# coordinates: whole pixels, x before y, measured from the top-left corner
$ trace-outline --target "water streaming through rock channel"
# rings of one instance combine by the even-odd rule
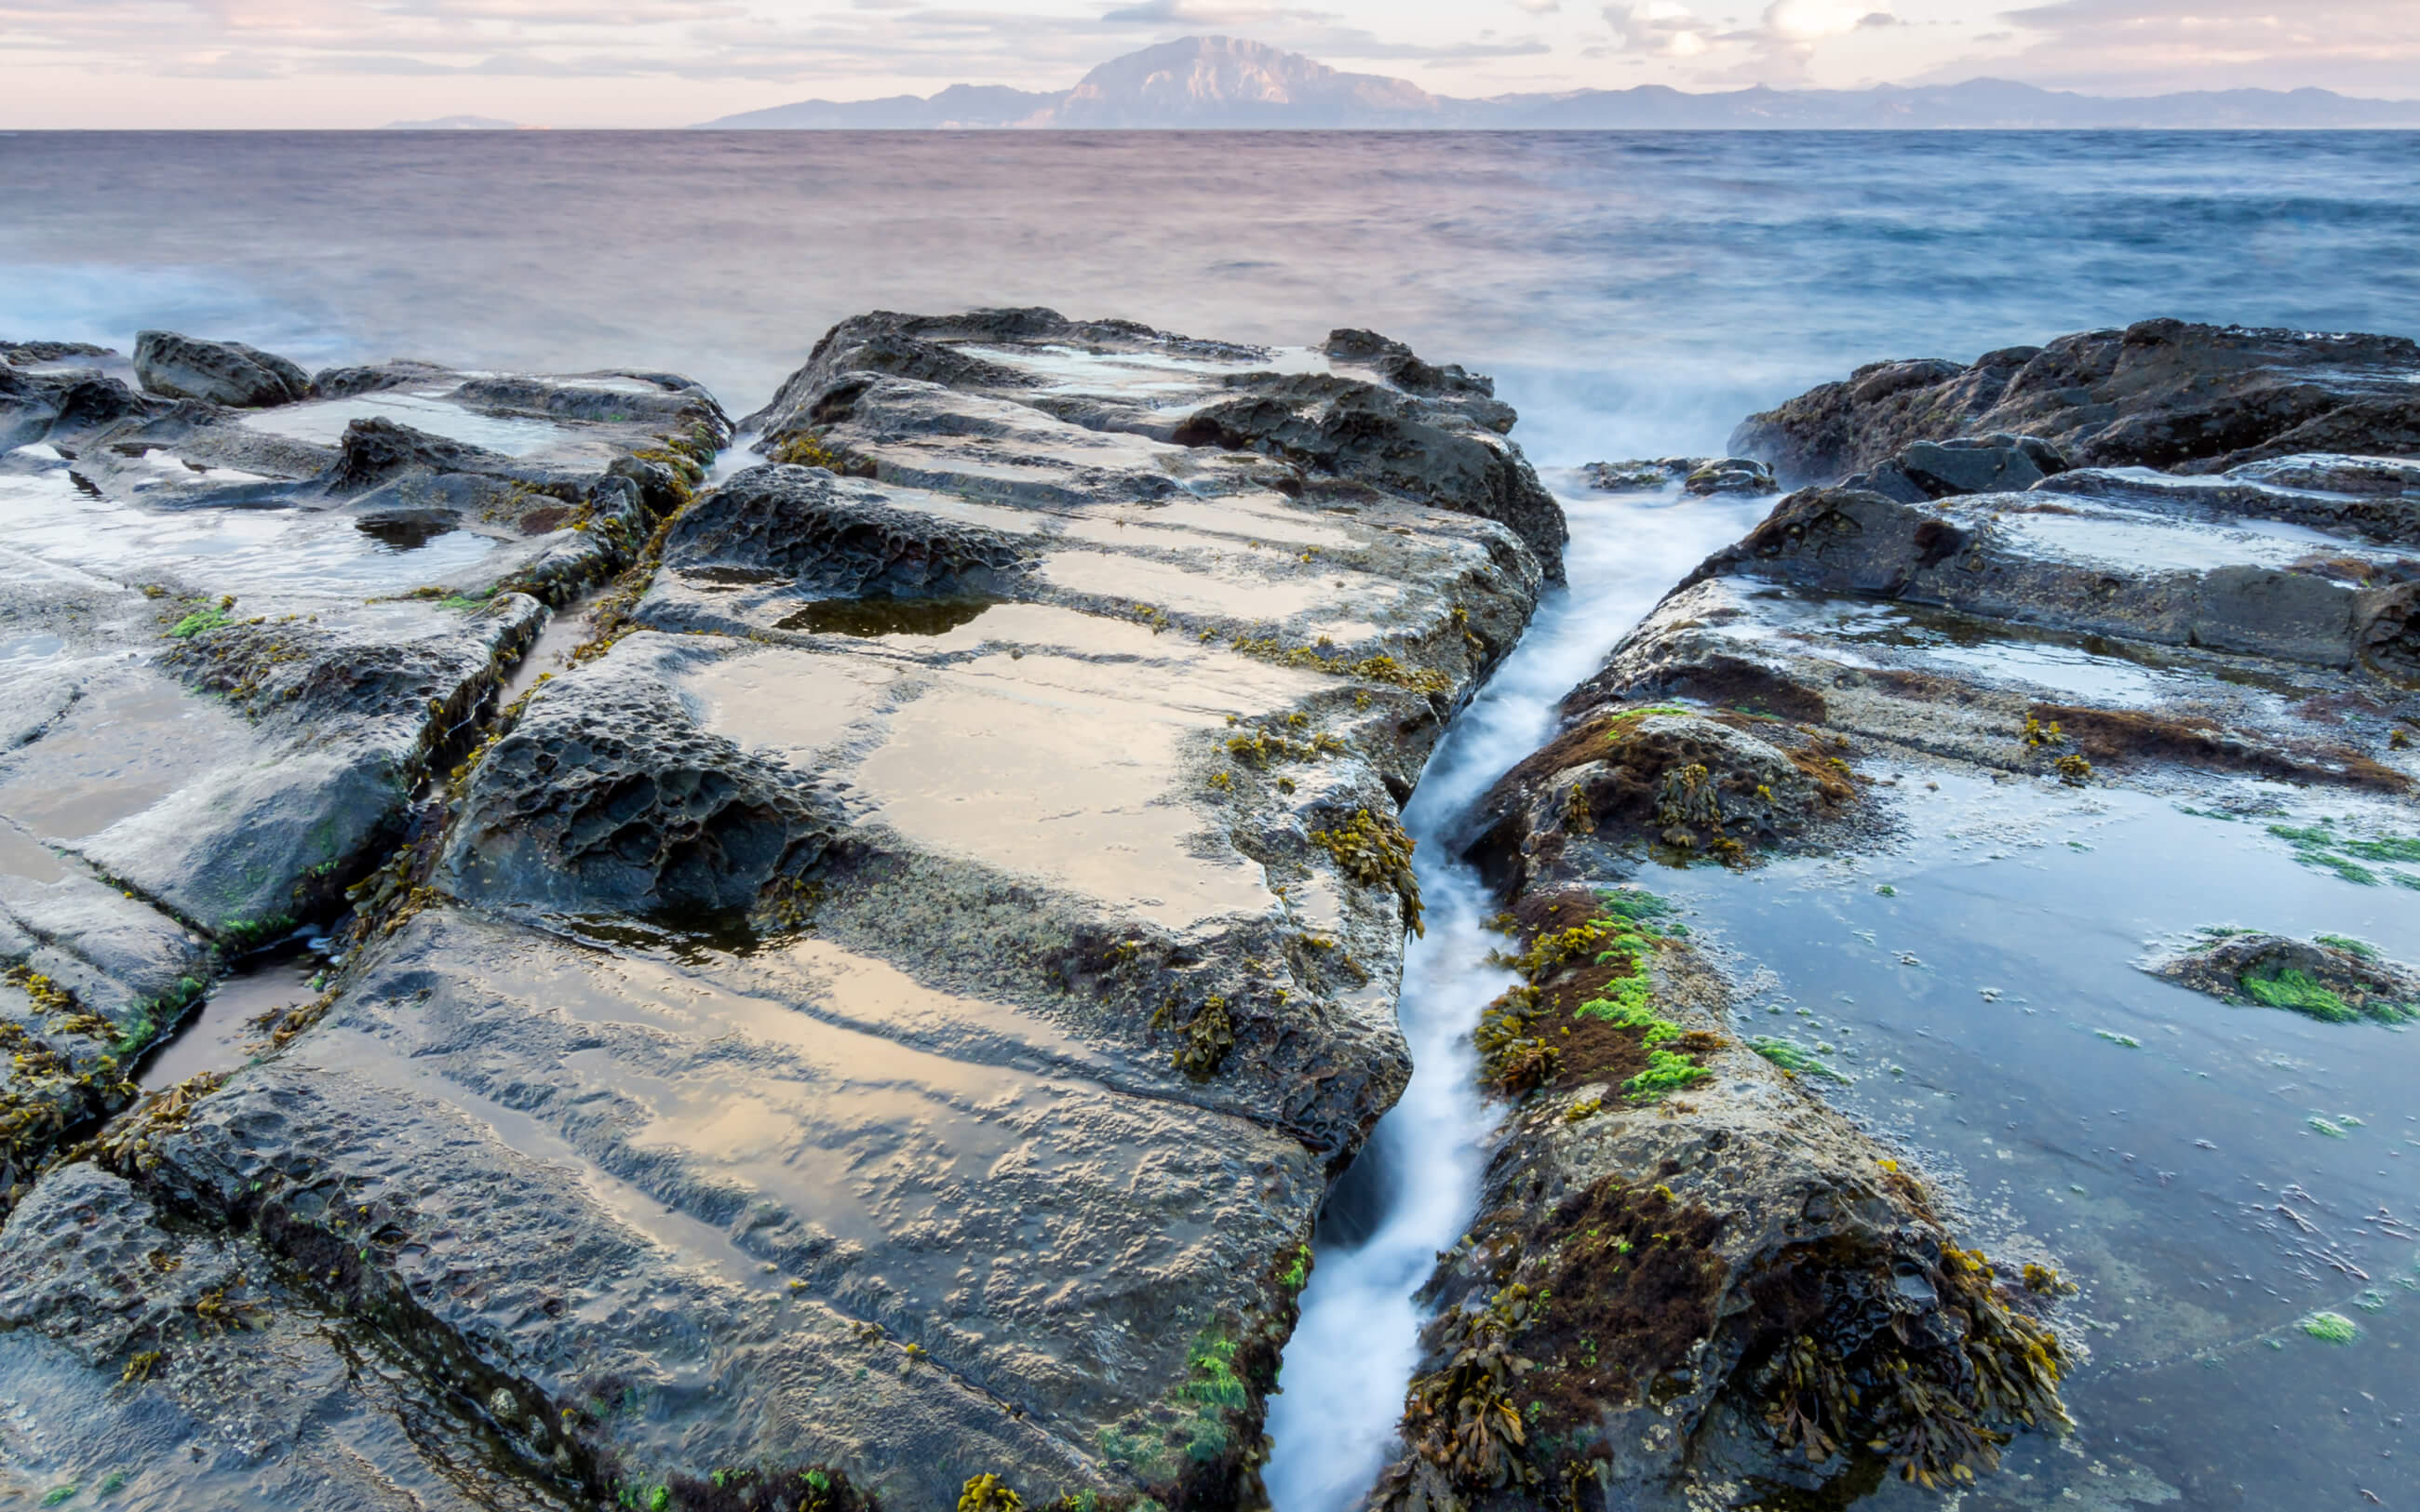
[[[1405,813],[1426,909],[1427,933],[1408,949],[1398,1011],[1416,1067],[1409,1085],[1329,1200],[1315,1244],[1316,1261],[1267,1420],[1274,1445],[1265,1481],[1278,1512],[1331,1512],[1357,1504],[1385,1460],[1418,1351],[1421,1312],[1413,1295],[1470,1218],[1495,1114],[1479,1093],[1470,1034],[1482,1006],[1516,980],[1487,962],[1497,938],[1485,924],[1498,910],[1473,869],[1456,856],[1471,809],[1503,772],[1544,741],[1558,703],[1668,590],[1710,552],[1742,535],[1771,503],[1643,495],[1610,497],[1585,491],[1573,474],[1547,474],[1572,523],[1566,583],[1544,603],[1521,643],[1440,743]]]

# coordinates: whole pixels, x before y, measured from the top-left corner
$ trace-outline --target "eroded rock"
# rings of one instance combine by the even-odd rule
[[[1964,365],[1935,360],[1874,363],[1744,422],[1731,437],[1731,450],[1770,462],[1786,484],[1826,483],[1878,465],[1913,443],[2005,432],[2048,440],[2077,467],[2138,466],[2202,472],[2298,453],[2351,452],[2395,456],[2420,455],[2420,404],[2410,380],[2420,368],[2420,346],[2399,337],[2223,327],[2158,319],[2058,338],[2045,347],[2004,348]]]
[[[1745,457],[1669,457],[1589,464],[1583,471],[1590,486],[1603,492],[1621,492],[1658,489],[1678,483],[1690,494],[1702,496],[1771,493],[1778,490],[1771,470],[1762,462]]]
[[[286,359],[239,342],[209,341],[167,332],[147,331],[137,333],[132,361],[135,372],[145,390],[173,399],[191,399],[231,408],[254,408],[297,402],[310,395],[312,380],[304,370]]]
[[[1560,577],[1563,518],[1524,458],[1502,439],[1515,419],[1483,378],[1422,363],[1402,345],[1365,332],[1336,332],[1322,349],[1327,372],[1276,372],[1270,350],[1172,335],[1125,322],[1073,322],[1048,310],[1006,310],[935,318],[877,312],[839,325],[751,424],[765,431],[764,450],[783,460],[814,460],[795,449],[804,440],[887,483],[1066,501],[1153,495],[1159,466],[1108,438],[1121,435],[1185,447],[1254,451],[1283,465],[1270,482],[1288,492],[1403,498],[1505,523],[1553,577]],[[992,440],[985,467],[921,467],[919,437],[933,434],[944,410],[955,434]]]
[[[708,490],[690,444],[608,453],[583,482],[559,440],[517,425],[611,426],[577,379],[458,382],[403,365],[322,378],[324,399],[269,412],[327,458],[296,486],[402,541],[453,521],[569,507],[632,571],[602,598],[578,656],[508,708],[362,887],[334,990],[263,1026],[258,1061],[104,1144],[138,1192],[336,1297],[354,1334],[466,1382],[520,1474],[566,1497],[725,1506],[735,1464],[913,1506],[950,1502],[985,1474],[1026,1498],[1228,1505],[1256,1499],[1262,1411],[1326,1182],[1407,1075],[1392,994],[1419,899],[1397,811],[1450,715],[1521,633],[1544,573],[1479,473],[1309,478],[1290,462],[1174,440],[1185,414],[1269,378],[1266,352],[1032,311],[957,317],[874,316],[835,331],[766,416],[771,464]],[[1483,381],[1378,344],[1331,382],[1528,474]],[[261,651],[278,620],[229,625],[249,596],[188,602],[194,669],[266,731],[329,679]],[[360,730],[417,691],[408,664],[367,660],[322,723]],[[511,571],[438,580],[410,612],[473,617],[550,560],[514,553]]]

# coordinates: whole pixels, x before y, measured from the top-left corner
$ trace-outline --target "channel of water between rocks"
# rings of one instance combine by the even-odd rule
[[[1267,1419],[1274,1448],[1264,1479],[1278,1512],[1329,1512],[1356,1504],[1379,1472],[1417,1356],[1421,1312],[1413,1295],[1472,1215],[1493,1113],[1481,1097],[1470,1034],[1483,1006],[1516,980],[1488,960],[1501,937],[1485,927],[1498,909],[1473,868],[1458,858],[1466,818],[1497,778],[1544,742],[1560,699],[1599,666],[1610,649],[1692,566],[1753,526],[1771,501],[1694,500],[1670,491],[1613,497],[1588,492],[1574,474],[1544,473],[1572,523],[1566,584],[1544,602],[1517,648],[1456,721],[1428,765],[1405,814],[1426,910],[1426,933],[1408,949],[1398,1010],[1416,1068],[1409,1085],[1329,1200],[1315,1246],[1316,1261]]]

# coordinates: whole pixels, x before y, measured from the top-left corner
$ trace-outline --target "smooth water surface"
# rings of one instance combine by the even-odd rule
[[[146,325],[249,340],[308,363],[418,356],[464,366],[544,371],[651,364],[691,372],[737,409],[758,407],[830,324],[857,311],[1033,303],[1231,339],[1305,345],[1342,326],[1368,326],[1500,378],[1533,457],[1558,463],[1717,448],[1741,415],[1870,359],[1953,356],[2153,316],[2420,333],[2420,134],[2313,133],[15,133],[0,147],[0,338],[87,338],[121,347]]]
[[[1694,933],[1761,984],[1732,1027],[1792,1040],[1852,1080],[1825,1094],[1911,1153],[1927,1180],[1953,1196],[1967,1242],[1995,1253],[2044,1251],[2081,1290],[2058,1314],[2090,1355],[2067,1384],[2073,1440],[2021,1436],[2009,1452],[2010,1473],[1966,1492],[1968,1509],[2075,1504],[2054,1489],[2089,1462],[2148,1502],[2206,1510],[2420,1505],[2420,1442],[2409,1428],[2420,1351],[2420,1032],[2225,1004],[2143,972],[2137,965],[2216,925],[2358,937],[2408,963],[2420,957],[2420,872],[2381,866],[2366,887],[2303,863],[2269,825],[2306,825],[2333,815],[2325,791],[2236,783],[2233,801],[2259,810],[2236,819],[2121,788],[2068,789],[2044,779],[1988,780],[1913,770],[1890,795],[1908,841],[1880,857],[1782,860],[1747,873],[1647,867],[1637,879],[1685,903]],[[2317,1310],[2350,1318],[2360,1332],[2350,1344],[2325,1343],[2301,1326]]]

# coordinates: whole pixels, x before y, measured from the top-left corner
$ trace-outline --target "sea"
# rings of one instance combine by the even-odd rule
[[[554,370],[644,364],[690,373],[737,413],[761,404],[830,324],[857,311],[1032,304],[1231,339],[1303,346],[1348,325],[1407,340],[1427,358],[1493,374],[1525,417],[1517,438],[1542,465],[1719,449],[1738,417],[1868,361],[1918,355],[1955,357],[2152,316],[2420,334],[2420,133],[1159,133],[520,132],[0,134],[0,339],[83,339],[125,347],[139,327],[240,339],[314,364],[412,355],[460,366]]]
[[[1418,1283],[1468,1217],[1496,1111],[1472,1090],[1468,1027],[1506,978],[1486,961],[1488,897],[1448,845],[1477,795],[1552,729],[1553,705],[1687,567],[1751,525],[1762,503],[1591,496],[1571,470],[1592,460],[1717,453],[1742,416],[1877,359],[1953,358],[2152,316],[2420,336],[2420,133],[0,133],[0,336],[128,344],[142,327],[251,342],[311,365],[414,356],[466,369],[669,368],[703,380],[736,416],[760,406],[833,323],[856,312],[1032,304],[1214,337],[1299,347],[1359,326],[1494,378],[1523,418],[1514,433],[1572,515],[1571,580],[1445,741],[1409,810],[1432,925],[1407,959],[1402,1013],[1419,1070],[1332,1207],[1272,1412],[1268,1484],[1279,1512],[1347,1512],[1380,1464],[1417,1351]],[[1835,1509],[2420,1508],[2420,1449],[2404,1431],[2419,1359],[2420,1035],[2216,1006],[2133,969],[2149,943],[2221,922],[2351,933],[2420,961],[2420,870],[2395,887],[2315,872],[2266,829],[2113,787],[2077,800],[1955,780],[1901,790],[1909,840],[1893,853],[1658,877],[1701,941],[1759,984],[1753,1010],[1814,1038],[1845,1072],[1832,1097],[1954,1194],[1969,1241],[2054,1254],[2073,1282],[2074,1433],[2012,1443],[2007,1473],[1947,1497],[1872,1479],[1775,1504]],[[2313,1337],[2316,1312],[2351,1319],[2352,1343]]]

